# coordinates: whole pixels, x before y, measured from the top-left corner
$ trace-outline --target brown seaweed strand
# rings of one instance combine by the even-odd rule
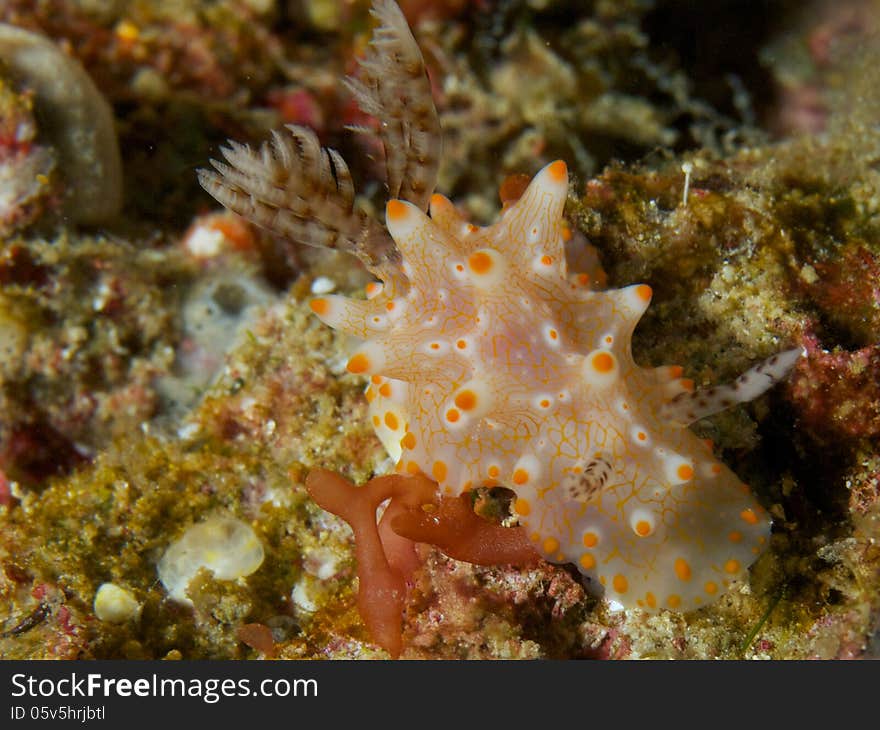
[[[390,197],[407,200],[425,211],[436,185],[442,136],[439,118],[433,100],[431,86],[421,52],[398,5],[391,0],[375,0],[371,12],[379,21],[365,56],[360,62],[361,79],[347,78],[346,84],[363,111],[378,118],[380,122],[380,136],[385,150],[386,174]]]

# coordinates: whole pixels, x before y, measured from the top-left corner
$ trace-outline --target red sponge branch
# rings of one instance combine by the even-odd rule
[[[409,477],[390,475],[374,478],[359,488],[338,474],[324,469],[315,469],[308,474],[305,485],[309,493],[318,505],[346,521],[352,528],[355,538],[355,553],[359,580],[358,609],[373,639],[396,658],[402,649],[402,615],[406,598],[406,581],[416,564],[412,542],[395,536],[383,545],[376,518],[376,510],[383,501],[392,499],[385,513],[391,518],[406,509],[420,509],[421,505],[434,503],[437,485],[423,476]],[[382,532],[390,537],[392,533],[383,526]]]
[[[468,494],[464,494],[459,497],[445,497],[441,499],[438,508],[432,512],[418,511],[406,511],[394,517],[390,523],[394,532],[416,542],[429,543],[439,548],[444,554],[455,559],[474,564],[483,565],[509,564],[519,566],[537,563],[540,559],[522,527],[506,527],[486,520],[473,512]]]
[[[316,469],[309,473],[305,483],[307,490],[319,506],[345,520],[353,529],[359,582],[358,609],[374,641],[395,657],[399,656],[402,646],[402,623],[407,594],[407,583],[420,563],[414,549],[415,542],[431,543],[451,558],[482,565],[510,564],[523,565],[537,562],[539,557],[525,535],[523,527],[508,528],[485,520],[474,513],[466,496],[438,498],[437,484],[423,475],[407,476],[397,474],[377,477],[359,487],[338,474],[322,469]],[[389,501],[381,520],[377,523],[376,510],[385,499]]]

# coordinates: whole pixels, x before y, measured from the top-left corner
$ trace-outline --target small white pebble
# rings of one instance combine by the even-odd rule
[[[95,614],[99,620],[109,623],[120,623],[139,618],[141,610],[141,605],[130,591],[113,583],[105,582],[98,589],[95,595],[93,606]]]
[[[298,610],[308,613],[314,613],[319,608],[318,604],[312,594],[312,581],[307,577],[306,577],[295,584],[291,592],[291,599]]]
[[[802,267],[800,274],[800,278],[808,284],[814,284],[819,280],[819,276],[813,266],[807,264]]]
[[[327,294],[335,290],[336,284],[333,280],[325,276],[318,276],[313,282],[311,286],[311,293],[315,295],[320,295]]]
[[[113,296],[113,289],[106,281],[102,281],[99,286],[92,303],[93,310],[97,312],[103,311],[106,306]]]
[[[177,430],[178,438],[185,441],[197,436],[201,429],[200,423],[195,422],[182,424]]]
[[[216,229],[204,226],[197,226],[187,237],[185,241],[185,245],[189,252],[194,256],[202,258],[212,258],[218,255],[222,250],[225,238],[222,232]]]

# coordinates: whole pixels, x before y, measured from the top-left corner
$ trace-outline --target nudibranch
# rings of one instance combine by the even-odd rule
[[[677,366],[642,368],[635,363],[631,351],[632,332],[651,301],[652,289],[644,284],[602,291],[591,289],[586,276],[568,273],[564,245],[569,232],[562,215],[569,182],[565,162],[555,161],[538,173],[518,200],[490,227],[478,227],[463,219],[449,200],[435,193],[430,200],[430,216],[408,201],[393,199],[386,204],[386,226],[400,253],[399,268],[377,272],[385,279],[368,287],[366,300],[329,295],[311,300],[311,308],[323,322],[362,341],[347,362],[348,371],[370,377],[366,393],[373,426],[401,473],[429,475],[443,494],[458,494],[482,486],[504,485],[515,491],[514,513],[543,558],[554,563],[570,563],[604,588],[606,597],[626,608],[691,610],[715,599],[743,575],[767,544],[771,519],[746,486],[688,426],[697,419],[759,395],[788,372],[802,351],[786,350],[744,373],[732,384],[696,391]]]

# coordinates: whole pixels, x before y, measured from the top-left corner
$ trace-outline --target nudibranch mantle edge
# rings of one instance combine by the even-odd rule
[[[572,563],[614,602],[626,608],[690,610],[713,601],[739,578],[767,545],[771,518],[737,476],[713,455],[712,448],[688,428],[689,423],[734,404],[754,398],[787,374],[801,353],[799,349],[784,351],[744,373],[732,384],[695,392],[679,366],[643,368],[634,363],[631,350],[632,332],[651,301],[652,289],[644,283],[600,292],[591,288],[586,276],[567,272],[564,240],[571,234],[562,215],[569,183],[565,162],[556,161],[543,168],[497,222],[485,228],[468,223],[445,196],[432,195],[429,215],[405,200],[388,201],[385,222],[401,256],[399,270],[383,270],[384,281],[369,286],[366,300],[327,295],[311,300],[311,308],[323,322],[362,341],[348,361],[348,371],[370,377],[366,392],[372,424],[400,472],[430,476],[443,494],[457,494],[482,486],[504,485],[515,491],[514,512],[540,554],[550,562]]]

